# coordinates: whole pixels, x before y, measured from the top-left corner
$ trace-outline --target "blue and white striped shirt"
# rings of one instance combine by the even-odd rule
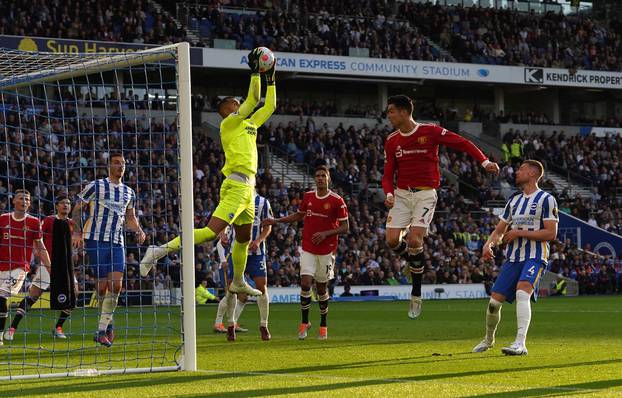
[[[251,242],[257,240],[261,232],[261,221],[267,218],[273,218],[273,215],[270,203],[267,199],[257,194],[255,197],[255,208],[254,217],[251,234]],[[266,256],[266,245],[265,240],[259,245],[257,250],[253,251],[249,250],[248,254],[256,256]],[[229,227],[227,233],[230,244],[225,249],[225,255],[229,254],[231,250],[231,246],[235,238],[235,232],[233,227]]]
[[[110,182],[109,178],[95,180],[89,183],[78,196],[84,202],[89,203],[89,215],[83,229],[83,238],[92,240],[109,242],[124,245],[124,228],[126,209],[134,209],[136,198],[135,192],[123,183],[117,184]]]
[[[511,229],[534,231],[544,229],[544,220],[551,220],[559,221],[557,203],[554,197],[548,193],[539,189],[529,195],[525,195],[522,193],[516,193],[510,197],[500,218],[509,224]],[[526,239],[521,237],[514,240],[508,244],[505,253],[506,261],[515,262],[524,261],[527,259],[540,259],[547,263],[550,252],[549,241],[538,241]]]

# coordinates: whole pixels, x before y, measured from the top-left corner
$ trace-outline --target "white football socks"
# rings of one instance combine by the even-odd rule
[[[215,320],[215,325],[222,324],[224,315],[227,308],[227,304],[229,296],[226,293],[219,303]]]
[[[228,326],[235,326],[235,318],[234,318],[236,307],[237,300],[237,296],[236,294],[231,292],[227,292],[227,297],[228,295],[227,302],[226,311],[228,318]]]
[[[268,323],[269,311],[269,301],[268,290],[266,286],[264,293],[261,296],[257,297],[257,303],[259,311],[260,317],[260,326],[267,327]]]
[[[495,339],[495,334],[499,323],[501,318],[500,311],[501,311],[502,303],[498,301],[491,297],[488,306],[486,313],[486,340],[491,344]]]
[[[530,294],[522,290],[517,290],[516,294],[516,298],[517,330],[517,334],[515,342],[520,344],[525,345],[526,338],[528,329],[530,324],[531,317]]]
[[[237,303],[235,308],[234,319],[234,323],[236,323],[237,324],[242,312],[243,312],[244,308],[246,303],[241,301],[238,298]]]
[[[108,325],[112,320],[114,312],[118,303],[119,293],[114,294],[108,290],[102,302],[98,331],[105,331]]]

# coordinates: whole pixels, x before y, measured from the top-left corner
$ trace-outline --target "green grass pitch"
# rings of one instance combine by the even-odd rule
[[[227,342],[224,335],[214,334],[211,329],[216,308],[211,306],[198,308],[198,372],[169,372],[144,374],[7,381],[0,384],[0,397],[211,397],[291,397],[298,396],[321,397],[399,397],[511,397],[622,396],[622,296],[605,297],[555,298],[543,299],[534,306],[528,341],[529,355],[525,357],[506,357],[499,352],[501,346],[512,341],[516,330],[514,305],[504,305],[495,349],[482,354],[473,354],[469,351],[483,337],[485,301],[425,301],[422,316],[416,320],[407,319],[405,302],[351,303],[331,303],[329,315],[329,341],[316,340],[319,316],[316,302],[312,307],[311,318],[313,325],[307,341],[298,341],[296,337],[299,314],[298,305],[279,304],[271,306],[270,323],[273,341],[261,342],[257,328],[258,316],[256,306],[248,305],[240,321],[251,329],[249,333],[239,334],[236,343]],[[101,349],[95,351],[93,342],[86,342],[92,355],[105,355]],[[0,357],[1,362],[7,361],[6,350]],[[42,345],[50,344],[51,340],[43,340]]]

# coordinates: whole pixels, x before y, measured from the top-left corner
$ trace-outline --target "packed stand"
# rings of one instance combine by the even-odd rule
[[[145,245],[165,242],[179,233],[177,198],[178,194],[176,163],[176,122],[149,124],[145,119],[136,121],[123,118],[123,110],[130,108],[117,100],[111,101],[121,105],[118,115],[109,117],[109,125],[114,133],[104,136],[104,123],[91,125],[84,119],[79,122],[68,115],[81,114],[89,99],[77,100],[78,110],[67,105],[63,110],[65,124],[53,115],[41,114],[18,120],[14,111],[2,116],[1,124],[8,129],[10,142],[2,146],[2,174],[14,177],[0,180],[0,210],[8,210],[8,193],[23,185],[33,193],[32,214],[50,215],[53,197],[61,190],[68,189],[70,197],[75,197],[83,181],[105,175],[106,155],[111,148],[124,147],[128,164],[124,181],[137,192],[139,217],[149,238]],[[390,129],[383,124],[359,129],[341,126],[316,126],[310,117],[302,126],[292,123],[286,126],[269,124],[260,130],[258,140],[272,145],[283,144],[291,155],[308,164],[326,162],[331,169],[335,190],[344,197],[350,212],[351,234],[340,237],[337,257],[336,284],[408,284],[408,276],[403,273],[404,263],[384,245],[384,228],[387,212],[381,202],[382,196],[373,188],[380,182],[383,166],[382,144]],[[496,216],[480,209],[489,197],[462,195],[462,187],[449,186],[445,181],[440,191],[436,214],[425,242],[427,268],[424,283],[458,283],[483,282],[490,287],[498,271],[500,255],[493,266],[481,261],[481,248],[496,224]],[[194,170],[195,226],[204,226],[218,204],[223,156],[216,143],[206,136],[195,136]],[[277,225],[268,241],[268,281],[271,286],[297,286],[302,225]],[[166,289],[180,285],[180,265],[176,254],[166,258],[159,264],[153,282],[138,277],[138,262],[142,253],[129,235],[125,289]],[[266,169],[257,178],[257,191],[271,201],[275,218],[297,211],[303,192],[314,188],[293,183],[288,187]],[[440,153],[442,165],[492,195],[499,195],[494,181],[484,180],[479,166],[464,155],[444,150]],[[213,243],[196,247],[195,270],[197,282],[206,280],[209,287],[222,286],[218,270],[220,265]],[[85,291],[93,287],[94,279],[88,267],[79,267],[78,278]],[[611,264],[615,289],[605,288],[605,292],[619,290],[620,262]],[[611,271],[592,261],[589,275],[612,275]],[[570,259],[582,253],[563,248],[552,252]],[[594,288],[588,286],[584,292],[603,292],[597,280]],[[64,92],[66,102],[75,103],[70,92]],[[574,267],[574,263],[561,262],[559,272],[564,272],[562,265]],[[35,119],[41,133],[34,134]],[[66,157],[56,158],[53,153],[65,153]],[[53,172],[59,168],[69,170],[65,173]],[[82,258],[77,254],[76,261],[81,264]],[[16,105],[4,102],[10,109]],[[136,134],[116,134],[120,132],[132,132]]]
[[[185,29],[178,29],[173,18],[157,11],[145,0],[132,1],[126,0],[107,0],[93,1],[67,0],[60,2],[52,0],[34,0],[30,1],[8,0],[0,2],[0,34],[9,35],[119,42],[142,44],[169,44],[188,40]]]
[[[215,0],[208,4],[199,6],[187,4],[186,15],[203,37],[235,40],[238,49],[249,49],[259,46],[267,46],[278,51],[332,55],[348,55],[350,48],[367,48],[371,58],[396,58],[400,59],[530,66],[620,71],[618,49],[621,43],[615,26],[608,28],[588,15],[570,16],[550,12],[542,15],[502,9],[435,5],[431,3],[391,2],[378,0],[356,1],[314,1],[300,0],[267,2],[261,1]],[[61,7],[53,0],[19,1],[11,0],[0,3],[0,34],[150,44],[166,44],[190,40],[185,30],[177,27],[173,17],[157,11],[146,1],[109,0],[94,2],[64,1]],[[176,1],[160,1],[174,14]]]
[[[450,61],[485,64],[514,65],[620,71],[618,51],[620,40],[615,27],[609,28],[587,15],[571,16],[550,12],[544,14],[528,13],[503,9],[436,5],[431,3],[391,2],[378,0],[360,1],[311,1],[302,0],[265,2],[261,1],[235,1],[214,1],[207,5],[196,6],[188,5],[187,13],[197,24],[203,37],[236,40],[236,48],[249,49],[262,44],[281,51],[338,55],[348,55],[348,47],[368,48],[372,58],[389,58]],[[450,52],[452,57],[445,55],[432,45],[430,39]]]
[[[622,293],[622,263],[609,258],[591,253],[592,248],[588,246],[583,250],[579,250],[576,246],[569,242],[559,242],[552,246],[551,261],[551,271],[559,274],[567,278],[577,281],[579,290],[579,294],[601,294]]]
[[[176,121],[154,118],[150,121],[144,117],[134,120],[122,116],[133,104],[128,98],[122,101],[113,96],[107,96],[100,101],[106,105],[110,116],[92,116],[90,99],[86,96],[78,98],[68,89],[60,88],[59,101],[49,113],[44,102],[30,97],[4,94],[1,101],[4,111],[0,116],[0,124],[6,132],[0,150],[0,212],[10,211],[10,195],[17,189],[27,189],[33,198],[29,213],[42,218],[54,213],[54,199],[65,193],[76,204],[76,196],[88,181],[107,176],[107,163],[110,152],[122,149],[127,163],[124,182],[137,193],[137,213],[150,240],[159,242],[178,232],[178,205],[176,200],[178,188]],[[141,254],[132,233],[127,235],[127,270],[123,285],[126,290],[151,289],[154,284],[138,277],[138,260]],[[80,288],[85,291],[93,290],[95,282],[94,270],[84,266],[84,258],[80,252],[73,255]],[[156,276],[155,287],[172,287],[175,281],[171,280],[172,273],[161,273]],[[33,104],[38,113],[21,112],[17,109],[29,109]]]
[[[433,46],[421,32],[409,22],[396,17],[396,9],[380,1],[371,1],[365,2],[349,1],[329,2],[325,1],[313,2],[300,1],[286,2],[272,2],[268,8],[263,2],[231,1],[216,1],[206,5],[195,6],[186,4],[188,20],[196,20],[201,37],[213,39],[226,39],[235,40],[237,49],[250,49],[260,46],[266,46],[276,51],[347,56],[350,48],[368,48],[370,58],[393,58],[434,61],[445,61],[450,60]],[[256,8],[256,13],[240,10],[232,7]],[[282,3],[289,3],[289,8],[284,8]]]
[[[558,199],[560,210],[587,221],[591,224],[622,236],[622,135],[599,137],[594,135],[582,136],[566,136],[563,132],[555,133],[547,137],[544,133],[538,134],[531,134],[509,131],[503,138],[504,149],[509,148],[510,156],[522,155],[529,158],[544,159],[555,159],[555,165],[551,165],[571,172],[582,177],[581,182],[588,185],[592,184],[592,191],[589,197],[571,196],[565,190],[555,193]]]

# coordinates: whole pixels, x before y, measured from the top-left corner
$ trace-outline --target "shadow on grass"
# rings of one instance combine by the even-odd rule
[[[78,392],[87,393],[99,391],[106,392],[106,396],[115,397],[115,392],[147,385],[151,387],[162,386],[163,390],[169,385],[182,384],[232,377],[230,374],[221,374],[207,375],[203,373],[192,373],[169,373],[166,377],[162,372],[157,378],[150,374],[144,374],[140,376],[123,376],[119,375],[113,376],[101,376],[94,378],[77,379],[73,378],[65,379],[37,379],[29,380],[26,385],[24,381],[4,382],[0,390],[0,396],[33,396],[74,393]],[[246,375],[234,375],[239,378]],[[6,387],[13,387],[13,389],[6,389]]]
[[[168,374],[164,376],[154,377],[150,375],[103,377],[99,378],[65,382],[61,379],[56,382],[49,379],[28,381],[28,385],[6,382],[0,390],[0,396],[17,396],[30,395],[35,396],[56,394],[104,392],[113,397],[115,392],[146,385],[151,387],[187,384],[212,380],[232,379],[231,385],[235,386],[235,380],[245,377],[262,377],[261,373],[228,372],[212,374],[198,373]],[[206,391],[196,394],[184,395],[185,398],[196,397],[257,397],[325,391],[331,392],[344,389],[416,382],[436,382],[447,387],[453,383],[449,379],[502,373],[521,372],[552,368],[556,369],[586,366],[594,366],[620,363],[621,358],[601,361],[581,362],[568,364],[519,368],[491,369],[449,373],[424,375],[387,379],[359,379],[341,382],[292,387],[281,387],[210,393]],[[507,391],[476,396],[491,398],[504,396],[525,397],[545,395],[550,397],[559,396],[566,396],[588,391],[596,392],[603,389],[622,386],[622,379],[615,379],[555,386],[547,388],[530,388],[513,392]],[[344,365],[332,366],[304,366],[305,373],[319,371],[344,369]],[[278,374],[288,375],[302,372],[302,368],[288,368],[269,372],[264,375],[268,377]],[[313,376],[321,377],[321,373]],[[306,375],[300,375],[302,380]]]
[[[581,383],[556,386],[548,388],[532,388],[516,391],[473,395],[472,397],[488,398],[509,397],[521,397],[544,396],[549,397],[562,396],[566,396],[578,394],[583,394],[590,390],[593,392],[597,392],[600,390],[622,386],[622,379],[617,379],[613,380],[603,380]]]
[[[199,397],[253,397],[274,396],[290,394],[298,395],[308,392],[331,391],[362,387],[366,387],[415,382],[432,382],[436,381],[448,389],[453,382],[448,379],[504,373],[532,371],[552,368],[554,369],[615,364],[620,363],[621,359],[612,359],[610,360],[583,362],[562,365],[556,364],[548,366],[538,366],[519,368],[491,369],[440,374],[422,375],[388,379],[372,379],[368,380],[360,379],[343,382],[323,384],[317,384],[306,386],[270,388],[226,392],[193,394],[183,396],[184,398]],[[511,392],[506,391],[484,395],[484,397],[493,398],[505,396],[524,397],[545,395],[553,397],[573,395],[577,393],[584,393],[588,390],[596,391],[608,388],[622,386],[622,379],[598,381],[538,388],[532,388]],[[343,366],[306,366],[306,373],[324,370],[339,370]],[[219,378],[229,377],[234,379],[244,376],[260,376],[262,372],[254,373],[220,373]],[[301,368],[291,368],[274,371],[265,374],[266,378],[276,374],[288,374],[301,372]],[[459,384],[468,385],[468,381],[463,383],[455,382]],[[318,373],[317,378],[322,376]]]
[[[334,392],[344,389],[379,386],[409,381],[413,381],[413,377],[393,380],[361,380],[328,384],[318,384],[294,387],[289,387],[270,388],[229,392],[191,394],[180,396],[184,398],[215,397],[227,397],[231,398],[242,397],[258,397],[288,395],[298,395],[306,393],[315,393],[323,391],[330,392]],[[593,382],[554,386],[547,388],[538,388],[515,391],[507,391],[482,395],[473,395],[473,397],[485,397],[489,398],[504,397],[520,397],[543,396],[551,397],[560,396],[568,396],[578,394],[583,394],[588,391],[593,392],[608,388],[615,387],[622,385],[622,379],[608,380]],[[450,386],[445,385],[442,389],[447,393],[450,389]]]

